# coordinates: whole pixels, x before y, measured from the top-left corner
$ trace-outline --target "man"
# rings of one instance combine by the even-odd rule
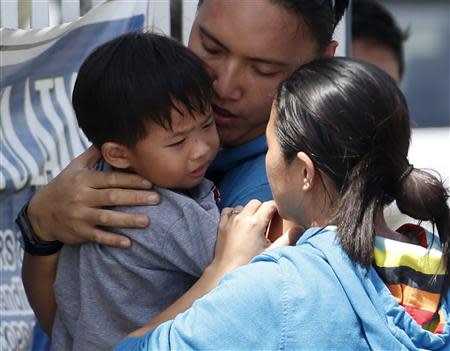
[[[332,56],[338,43],[331,40],[331,36],[349,1],[315,0],[311,6],[311,1],[274,1],[207,0],[200,2],[197,16],[194,22],[188,46],[209,66],[214,84],[213,110],[223,149],[210,170],[224,197],[221,207],[244,204],[254,197],[262,201],[272,198],[265,174],[264,159],[267,148],[264,133],[271,107],[273,94],[279,83],[302,64],[321,56]],[[145,216],[117,213],[99,208],[112,205],[147,204],[158,203],[157,194],[146,191],[152,186],[138,176],[118,173],[107,175],[88,170],[98,157],[94,150],[89,150],[65,169],[58,177],[32,199],[27,211],[32,226],[38,237],[47,241],[58,239],[66,243],[76,243],[87,240],[94,240],[100,243],[125,247],[129,245],[128,239],[107,232],[96,226],[103,225],[118,227],[143,227],[149,224]]]
[[[398,82],[399,84],[403,76],[404,70],[404,55],[403,44],[407,37],[407,33],[402,31],[391,14],[379,3],[375,0],[354,0],[352,3],[352,57],[371,63],[382,69]]]

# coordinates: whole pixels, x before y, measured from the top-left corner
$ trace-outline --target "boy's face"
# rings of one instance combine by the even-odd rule
[[[133,150],[129,150],[129,160],[132,170],[150,181],[154,184],[162,187],[176,189],[186,189],[191,188],[199,184],[203,178],[208,166],[215,157],[219,146],[219,140],[214,120],[212,114],[204,115],[199,113],[191,114],[185,107],[178,104],[177,106],[184,115],[182,115],[174,108],[171,113],[172,130],[166,129],[152,121],[148,121],[148,133],[146,137],[138,142]]]
[[[242,144],[264,134],[270,111],[274,93],[279,83],[301,65],[319,56],[316,43],[310,34],[304,22],[295,14],[268,0],[251,1],[247,0],[205,0],[199,9],[191,31],[189,46],[206,64],[211,75],[215,94],[213,98],[213,110],[222,145],[226,147]]]

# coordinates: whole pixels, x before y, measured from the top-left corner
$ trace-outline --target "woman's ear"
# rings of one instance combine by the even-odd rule
[[[302,184],[302,190],[306,191],[311,190],[314,184],[315,178],[315,168],[313,163],[311,159],[306,153],[302,152],[298,152],[297,155],[297,159],[303,164],[302,175],[301,173],[302,180],[301,178]]]
[[[118,143],[112,142],[107,142],[102,145],[101,150],[102,155],[106,162],[112,166],[116,168],[123,169],[129,168],[131,166],[129,158],[129,149],[123,145]]]

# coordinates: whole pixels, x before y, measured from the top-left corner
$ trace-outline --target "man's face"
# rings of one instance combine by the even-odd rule
[[[356,39],[352,41],[352,57],[360,60],[368,62],[377,66],[383,70],[387,73],[399,84],[401,80],[400,71],[400,66],[398,61],[393,51],[383,46],[376,44],[369,40]]]
[[[280,82],[301,65],[315,58],[319,54],[316,45],[303,21],[299,17],[280,6],[265,0],[205,0],[199,9],[190,36],[189,47],[206,63],[212,77],[215,94],[213,98],[213,111],[222,146],[227,147],[242,144],[264,134],[269,115],[274,94]]]

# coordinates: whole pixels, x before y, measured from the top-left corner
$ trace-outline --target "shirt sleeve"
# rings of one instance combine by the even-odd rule
[[[215,245],[219,220],[219,213],[217,207],[212,208],[208,211],[203,209],[199,210],[200,206],[193,206],[187,205],[182,208],[182,214],[166,231],[162,248],[162,253],[164,256],[166,269],[181,271],[196,277],[200,277],[205,269],[210,263],[214,256]]]
[[[285,282],[276,263],[264,261],[254,263],[240,268],[227,275],[213,291],[204,297],[196,301],[190,309],[173,320],[165,323],[142,337],[134,337],[125,339],[116,347],[116,351],[132,350],[136,351],[153,350],[204,350],[281,349],[283,341],[283,327],[286,322],[286,307],[284,290]]]
[[[133,260],[141,267],[152,267],[153,270],[185,273],[193,277],[199,277],[212,260],[214,256],[215,244],[217,237],[217,231],[220,215],[212,193],[202,200],[202,205],[193,200],[164,189],[157,189],[161,192],[162,202],[157,206],[149,206],[128,208],[124,207],[118,208],[127,212],[138,212],[147,215],[150,219],[150,225],[145,229],[114,228],[115,232],[126,235],[132,240],[133,244],[128,252],[124,251],[123,255],[133,256]],[[122,249],[117,255],[122,254]]]

